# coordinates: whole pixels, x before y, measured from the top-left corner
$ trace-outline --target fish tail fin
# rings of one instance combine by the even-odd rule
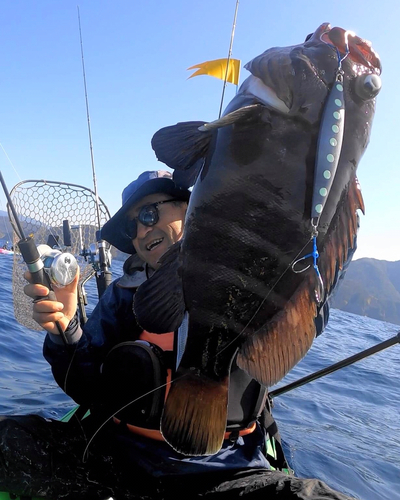
[[[166,441],[179,453],[192,456],[207,455],[215,454],[221,449],[226,428],[227,414],[229,377],[219,382],[194,373],[188,370],[180,369],[177,373],[177,377],[172,385],[165,405],[161,422],[161,431]]]

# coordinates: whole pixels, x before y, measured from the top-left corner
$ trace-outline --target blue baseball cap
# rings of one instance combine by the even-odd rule
[[[101,237],[123,252],[130,254],[135,254],[136,252],[131,240],[124,231],[127,212],[141,199],[151,194],[160,193],[168,194],[179,200],[188,201],[190,196],[190,190],[178,187],[175,183],[170,172],[160,170],[158,171],[148,171],[144,172],[134,181],[129,184],[122,192],[122,207],[106,223],[101,230]]]

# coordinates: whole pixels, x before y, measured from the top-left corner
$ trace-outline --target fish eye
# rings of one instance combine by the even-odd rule
[[[313,35],[313,33],[309,33],[311,34],[307,35],[306,39],[305,37],[305,42],[307,42]]]
[[[381,79],[378,75],[374,74],[364,74],[356,77],[354,83],[354,88],[356,93],[360,98],[364,100],[368,100],[373,98],[377,96],[381,89],[382,84]]]

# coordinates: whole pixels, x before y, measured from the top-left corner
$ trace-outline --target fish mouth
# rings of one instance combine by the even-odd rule
[[[301,44],[287,47],[276,47],[269,49],[246,64],[245,67],[251,74],[243,83],[239,91],[243,96],[249,96],[266,107],[291,116],[296,116],[307,121],[311,124],[317,123],[320,118],[320,112],[326,100],[327,95],[337,74],[338,70],[342,70],[346,81],[350,81],[362,74],[381,75],[381,65],[379,57],[372,47],[370,42],[357,36],[353,32],[337,27],[331,28],[330,23],[324,23]]]
[[[165,239],[161,237],[153,240],[147,244],[146,245],[146,250],[150,252],[152,251],[160,245],[164,240]]]
[[[374,50],[370,41],[358,37],[354,32],[338,27],[331,28],[329,24],[327,23],[320,26],[317,31],[313,34],[311,38],[317,37],[323,42],[336,48],[343,58],[348,57],[354,62],[367,68],[380,76],[382,68],[379,56],[375,50]]]

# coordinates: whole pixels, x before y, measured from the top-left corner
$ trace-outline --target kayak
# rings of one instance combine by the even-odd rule
[[[7,255],[13,255],[14,253],[14,251],[1,248],[0,249],[0,254]]]
[[[0,492],[0,500],[46,500],[43,497],[17,496],[11,493],[5,492]],[[267,442],[267,454],[277,459],[277,454],[275,446],[275,442],[274,438],[270,438]],[[68,422],[72,416],[76,411],[78,407],[75,407],[62,417],[60,421]],[[283,472],[287,474],[293,474],[293,471],[288,469],[282,469]],[[272,467],[271,468],[272,470],[276,470]],[[48,500],[52,499],[47,499]]]
[[[6,492],[1,492],[0,490],[0,500],[47,500],[42,497],[38,497],[22,496],[22,497],[14,495],[14,494]],[[77,409],[78,407],[72,409],[61,418],[61,421],[68,422]]]

